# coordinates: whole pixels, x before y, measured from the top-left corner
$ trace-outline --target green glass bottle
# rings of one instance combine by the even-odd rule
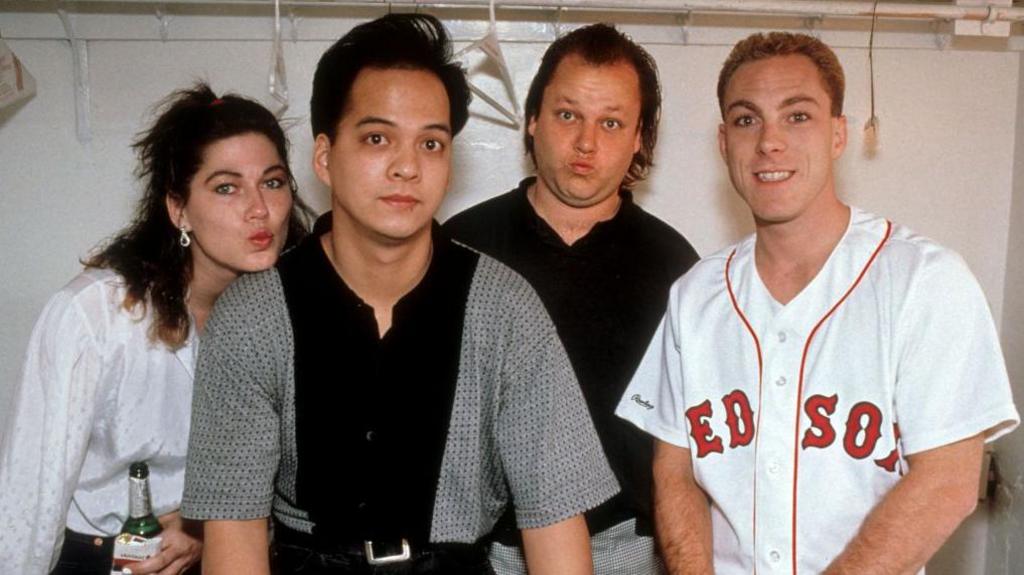
[[[112,575],[127,575],[131,573],[131,565],[160,553],[162,539],[160,535],[162,527],[153,513],[149,485],[149,470],[146,462],[133,462],[129,469],[129,514],[121,529],[120,533],[115,539],[111,571]]]
[[[158,534],[162,531],[162,527],[153,513],[149,485],[149,470],[146,462],[135,462],[130,465],[129,472],[129,515],[121,529],[121,534],[129,534],[149,538]]]

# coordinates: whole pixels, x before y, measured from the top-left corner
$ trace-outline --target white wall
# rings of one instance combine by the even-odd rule
[[[167,42],[159,41],[157,19],[141,8],[78,15],[76,25],[89,42],[92,141],[76,140],[70,50],[56,16],[32,5],[12,4],[0,7],[0,31],[38,81],[38,96],[14,110],[0,111],[0,287],[0,402],[16,379],[31,326],[47,297],[78,270],[77,259],[127,221],[137,192],[128,142],[148,121],[148,107],[170,91],[203,77],[218,91],[233,90],[270,102],[265,90],[270,53],[270,21],[263,12],[210,10],[195,14],[173,13]],[[836,49],[846,69],[850,145],[840,165],[840,191],[848,201],[908,225],[960,251],[976,273],[996,315],[1019,329],[1024,301],[1010,286],[1020,286],[1024,270],[1012,264],[1007,276],[1008,236],[1019,251],[1024,243],[1021,179],[1015,210],[1011,215],[1020,68],[1016,43],[957,41],[951,49],[939,50],[927,24],[883,25],[876,43],[877,102],[881,125],[881,153],[870,161],[862,153],[861,127],[869,114],[865,23],[827,21],[820,33]],[[749,215],[732,191],[717,152],[715,85],[718,69],[732,43],[758,27],[798,27],[800,22],[694,16],[687,46],[674,18],[607,14],[580,18],[611,19],[648,46],[660,64],[666,97],[655,171],[638,196],[641,203],[685,234],[702,254],[710,253],[750,231]],[[511,187],[530,170],[521,150],[521,136],[481,102],[473,103],[474,117],[456,143],[456,173],[441,218]],[[311,146],[306,108],[313,69],[321,50],[358,20],[381,13],[371,9],[307,10],[299,13],[298,41],[284,44],[291,99],[293,162],[304,198],[322,210],[328,200],[307,166]],[[504,47],[522,99],[555,25],[549,13],[515,12],[498,28],[509,41]],[[981,573],[987,528],[983,513],[963,530],[962,539],[930,573]],[[483,33],[479,13],[461,11],[446,18],[458,40],[467,41]],[[490,67],[474,65],[474,79],[496,94],[500,84],[487,74]],[[1020,352],[1023,336],[1007,343]]]
[[[988,536],[988,559],[986,575],[1010,575],[1019,573],[1024,562],[1024,434],[1017,432],[1001,440],[996,456],[1001,482],[992,501],[991,524]],[[1024,283],[1024,226],[1024,118],[1019,113],[1016,119],[1017,145],[1015,155],[1013,195],[1010,211],[1011,223],[1008,246],[1002,338],[1011,380],[1014,385],[1015,396],[1019,406],[1024,398],[1024,292],[1020,291]],[[1018,110],[1024,103],[1024,89],[1018,95]]]

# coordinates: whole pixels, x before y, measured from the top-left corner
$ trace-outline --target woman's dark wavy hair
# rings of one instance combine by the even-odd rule
[[[188,336],[190,322],[186,298],[192,275],[191,251],[179,245],[180,233],[171,221],[165,200],[169,196],[183,205],[188,201],[190,181],[200,168],[206,148],[218,140],[249,133],[263,134],[272,142],[284,165],[288,167],[288,140],[274,115],[258,103],[234,94],[216,95],[207,84],[200,82],[190,88],[174,92],[158,105],[159,116],[149,129],[139,134],[133,145],[138,157],[137,176],[144,184],[143,195],[136,207],[133,222],[118,233],[83,263],[88,267],[113,269],[123,277],[127,291],[122,306],[128,310],[151,307],[153,320],[149,335],[154,342],[159,341],[174,349],[180,347]],[[286,249],[306,235],[311,212],[296,194],[297,188],[289,170],[294,205],[289,217]]]
[[[321,56],[314,77],[310,107],[313,137],[324,134],[334,142],[338,124],[347,108],[352,86],[363,68],[423,70],[434,74],[444,85],[449,101],[452,136],[457,135],[466,124],[471,94],[465,74],[459,63],[454,60],[449,36],[440,21],[428,14],[394,13],[357,26],[344,35]]]

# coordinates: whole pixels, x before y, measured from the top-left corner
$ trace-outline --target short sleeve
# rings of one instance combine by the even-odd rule
[[[672,288],[666,314],[654,335],[637,369],[616,409],[616,415],[634,424],[642,430],[667,443],[688,448],[688,425],[684,416],[684,398],[681,347],[679,328],[679,281]]]
[[[78,482],[102,393],[103,361],[92,326],[69,287],[50,299],[34,329],[29,344],[21,380],[15,390],[5,433],[0,440],[0,546],[0,564],[11,573],[48,573],[59,552],[69,507]],[[102,289],[90,287],[93,295],[102,298]]]
[[[209,319],[201,342],[193,395],[191,428],[182,512],[185,517],[204,520],[216,519],[243,520],[263,518],[270,515],[274,492],[274,479],[280,458],[278,391],[279,379],[283,374],[278,364],[291,359],[282,356],[286,347],[278,343],[291,335],[289,323],[272,321],[287,313],[272,305],[281,290],[276,271],[242,277],[222,294]]]
[[[536,294],[522,282],[523,288],[508,291],[519,298],[511,307],[513,313],[505,343],[501,372],[502,392],[497,437],[499,452],[513,498],[518,526],[522,529],[542,527],[564,520],[596,506],[618,492],[618,484],[608,465],[569,360],[548,316]]]
[[[1014,406],[1003,356],[994,324],[982,290],[962,259],[953,252],[937,249],[927,254],[919,272],[909,285],[906,301],[897,325],[896,413],[905,453],[912,454],[941,446],[984,432],[987,440],[991,441],[1013,429],[1019,422],[1019,416]]]

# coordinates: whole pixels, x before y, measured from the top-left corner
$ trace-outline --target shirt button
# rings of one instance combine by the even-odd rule
[[[781,554],[778,550],[773,550],[769,553],[769,557],[772,562],[776,563],[780,561],[781,559]]]
[[[781,331],[777,333],[778,340],[780,343],[784,343],[786,341],[787,337],[785,331]]]
[[[367,442],[371,442],[375,439],[375,435],[374,431],[370,430],[369,432],[368,430],[365,436]]]
[[[782,376],[780,376],[775,382],[776,386],[782,387],[786,385],[787,381],[786,377]]]
[[[774,475],[778,473],[780,469],[780,465],[776,462],[772,462],[768,467],[768,472],[773,475]]]

